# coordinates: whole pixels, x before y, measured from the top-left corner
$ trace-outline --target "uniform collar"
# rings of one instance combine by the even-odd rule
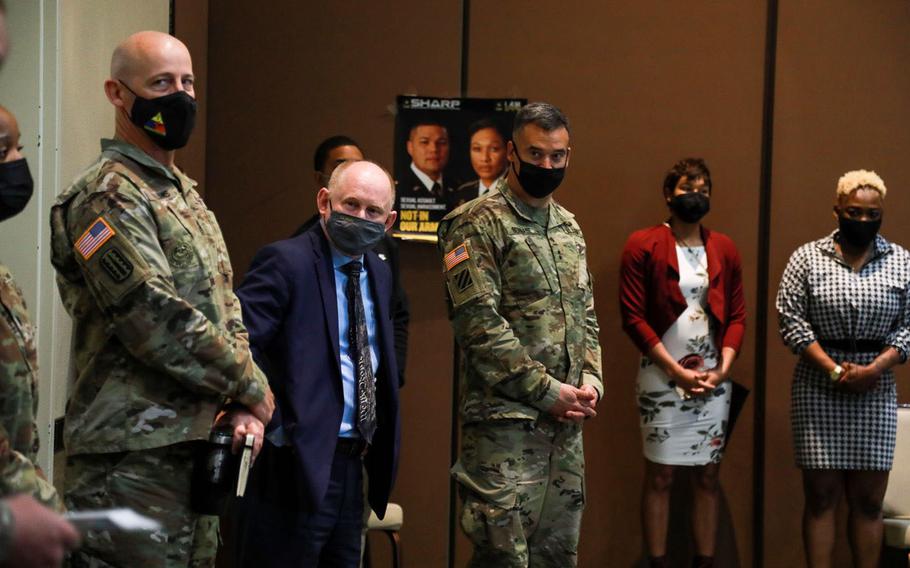
[[[432,191],[434,184],[438,183],[441,188],[443,185],[443,177],[440,173],[439,179],[435,181],[424,172],[421,170],[412,161],[410,168],[415,175],[427,191]]]
[[[196,182],[187,176],[176,166],[172,169],[168,168],[137,147],[122,140],[103,138],[101,142],[102,155],[109,158],[114,154],[118,154],[166,178],[175,184],[182,192],[197,186]]]
[[[495,186],[518,216],[532,223],[537,223],[536,219],[539,215],[538,210],[521,200],[513,191],[509,185],[507,178],[504,177],[499,180]],[[575,216],[572,213],[557,204],[552,199],[548,207],[549,211],[549,218],[547,228],[551,229],[567,222]]]

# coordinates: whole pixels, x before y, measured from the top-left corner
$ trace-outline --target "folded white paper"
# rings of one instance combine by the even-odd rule
[[[70,511],[65,513],[64,517],[82,532],[90,530],[108,530],[132,532],[141,531],[149,532],[158,530],[162,527],[159,521],[140,514],[129,508],[88,511]]]

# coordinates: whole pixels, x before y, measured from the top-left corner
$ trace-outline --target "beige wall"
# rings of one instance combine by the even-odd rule
[[[35,182],[35,196],[22,214],[0,226],[0,259],[10,267],[24,292],[32,319],[37,328],[40,372],[38,420],[42,444],[38,462],[52,475],[53,419],[63,415],[69,369],[70,322],[59,300],[49,259],[49,209],[56,196],[99,152],[99,139],[113,133],[113,116],[101,86],[107,77],[110,54],[119,41],[134,31],[152,29],[167,31],[169,7],[168,0],[87,0],[57,2],[53,0],[6,0],[12,49],[6,65],[0,73],[0,103],[9,108],[19,120],[24,148]]]

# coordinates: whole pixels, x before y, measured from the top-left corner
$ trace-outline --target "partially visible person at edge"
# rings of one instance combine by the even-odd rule
[[[713,190],[710,172],[704,160],[691,158],[678,161],[666,174],[663,185],[663,199],[671,214],[667,222],[633,232],[623,249],[620,279],[620,305],[624,329],[641,352],[636,391],[639,409],[645,471],[641,502],[641,520],[650,566],[657,568],[672,566],[666,551],[671,489],[676,471],[681,467],[692,468],[694,493],[691,512],[695,554],[691,565],[697,568],[714,567],[715,540],[718,526],[719,469],[725,447],[732,388],[728,375],[741,346],[745,328],[745,312],[740,255],[730,237],[706,228],[701,222],[710,209]]]
[[[470,138],[469,152],[472,168],[479,178],[466,183],[458,188],[452,200],[456,206],[494,190],[497,183],[506,176],[508,163],[505,138],[491,119],[482,119],[469,126],[468,131]]]
[[[0,477],[4,486],[2,492],[5,496],[0,499],[0,563],[21,568],[34,568],[60,565],[66,551],[76,548],[80,537],[73,526],[45,505],[50,501],[60,502],[52,486],[44,478],[32,457],[27,457],[38,444],[37,427],[33,420],[37,402],[37,362],[32,330],[21,290],[6,267],[0,264],[0,293],[7,317],[0,325],[0,404],[4,416],[0,418]],[[29,169],[21,151],[18,123],[9,111],[0,107],[0,222],[13,217],[25,208],[33,191],[33,184]],[[0,69],[9,50],[5,3],[0,0]],[[22,436],[17,440],[17,430]]]
[[[794,371],[791,393],[791,421],[797,465],[802,471],[804,496],[803,537],[807,564],[811,567],[832,566],[836,532],[836,509],[845,494],[848,508],[848,537],[855,567],[878,567],[883,534],[882,505],[894,454],[897,419],[896,387],[892,367],[906,361],[910,347],[910,255],[907,250],[879,235],[887,190],[882,179],[872,171],[860,170],[845,173],[837,183],[833,213],[837,227],[831,234],[803,245],[792,254],[783,275],[777,297],[780,334],[785,344],[800,357]]]
[[[23,293],[7,267],[0,262],[0,398],[0,518],[0,565],[21,566],[56,566],[61,564],[65,552],[78,544],[79,535],[71,525],[51,511],[63,511],[62,500],[37,464],[39,445],[39,432],[35,418],[38,404],[38,361],[34,329],[30,321]],[[5,108],[0,105],[0,222],[6,221],[24,210],[33,193],[33,182],[27,162],[21,152],[19,127],[15,117]]]
[[[452,469],[464,502],[460,525],[473,545],[472,567],[575,566],[585,497],[582,421],[596,415],[595,407],[603,393],[599,332],[583,234],[573,215],[553,200],[553,193],[560,185],[570,162],[569,121],[559,109],[547,103],[531,103],[517,113],[508,152],[511,165],[507,180],[497,190],[466,204],[444,217],[438,233],[446,282],[449,313],[462,360],[460,377],[462,434],[458,461]]]
[[[190,486],[194,456],[203,451],[213,425],[232,429],[236,451],[248,432],[255,435],[257,452],[275,404],[265,376],[253,362],[238,300],[232,290],[232,268],[218,224],[194,188],[195,183],[174,164],[175,150],[186,145],[193,128],[196,108],[192,62],[187,48],[178,40],[164,33],[148,31],[131,35],[115,49],[104,91],[115,110],[115,138],[101,141],[101,157],[59,196],[51,211],[52,259],[63,304],[74,321],[73,358],[76,378],[68,400],[64,436],[67,459],[65,501],[71,509],[132,508],[163,523],[161,530],[149,533],[89,531],[73,559],[73,566],[125,566],[136,567],[213,566],[217,547],[218,517],[202,515],[191,508]]]
[[[395,336],[395,349],[399,378],[399,387],[404,386],[410,319],[409,302],[400,278],[400,256],[398,244],[387,231],[373,250],[381,260],[387,263],[391,270],[393,281],[393,313]],[[339,165],[351,161],[363,160],[364,156],[360,147],[356,141],[346,135],[335,135],[324,140],[317,146],[314,156],[314,187],[317,192],[322,188],[327,186],[332,173]],[[299,236],[319,222],[320,214],[317,212],[295,231],[292,237]]]

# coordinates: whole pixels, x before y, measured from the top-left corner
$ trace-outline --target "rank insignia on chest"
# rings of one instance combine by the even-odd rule
[[[116,234],[112,227],[101,217],[98,217],[76,242],[74,248],[82,255],[83,259],[87,260],[106,242]]]
[[[193,248],[191,244],[187,242],[179,242],[168,254],[168,259],[171,265],[177,268],[186,268],[192,265],[195,259],[193,252]]]

